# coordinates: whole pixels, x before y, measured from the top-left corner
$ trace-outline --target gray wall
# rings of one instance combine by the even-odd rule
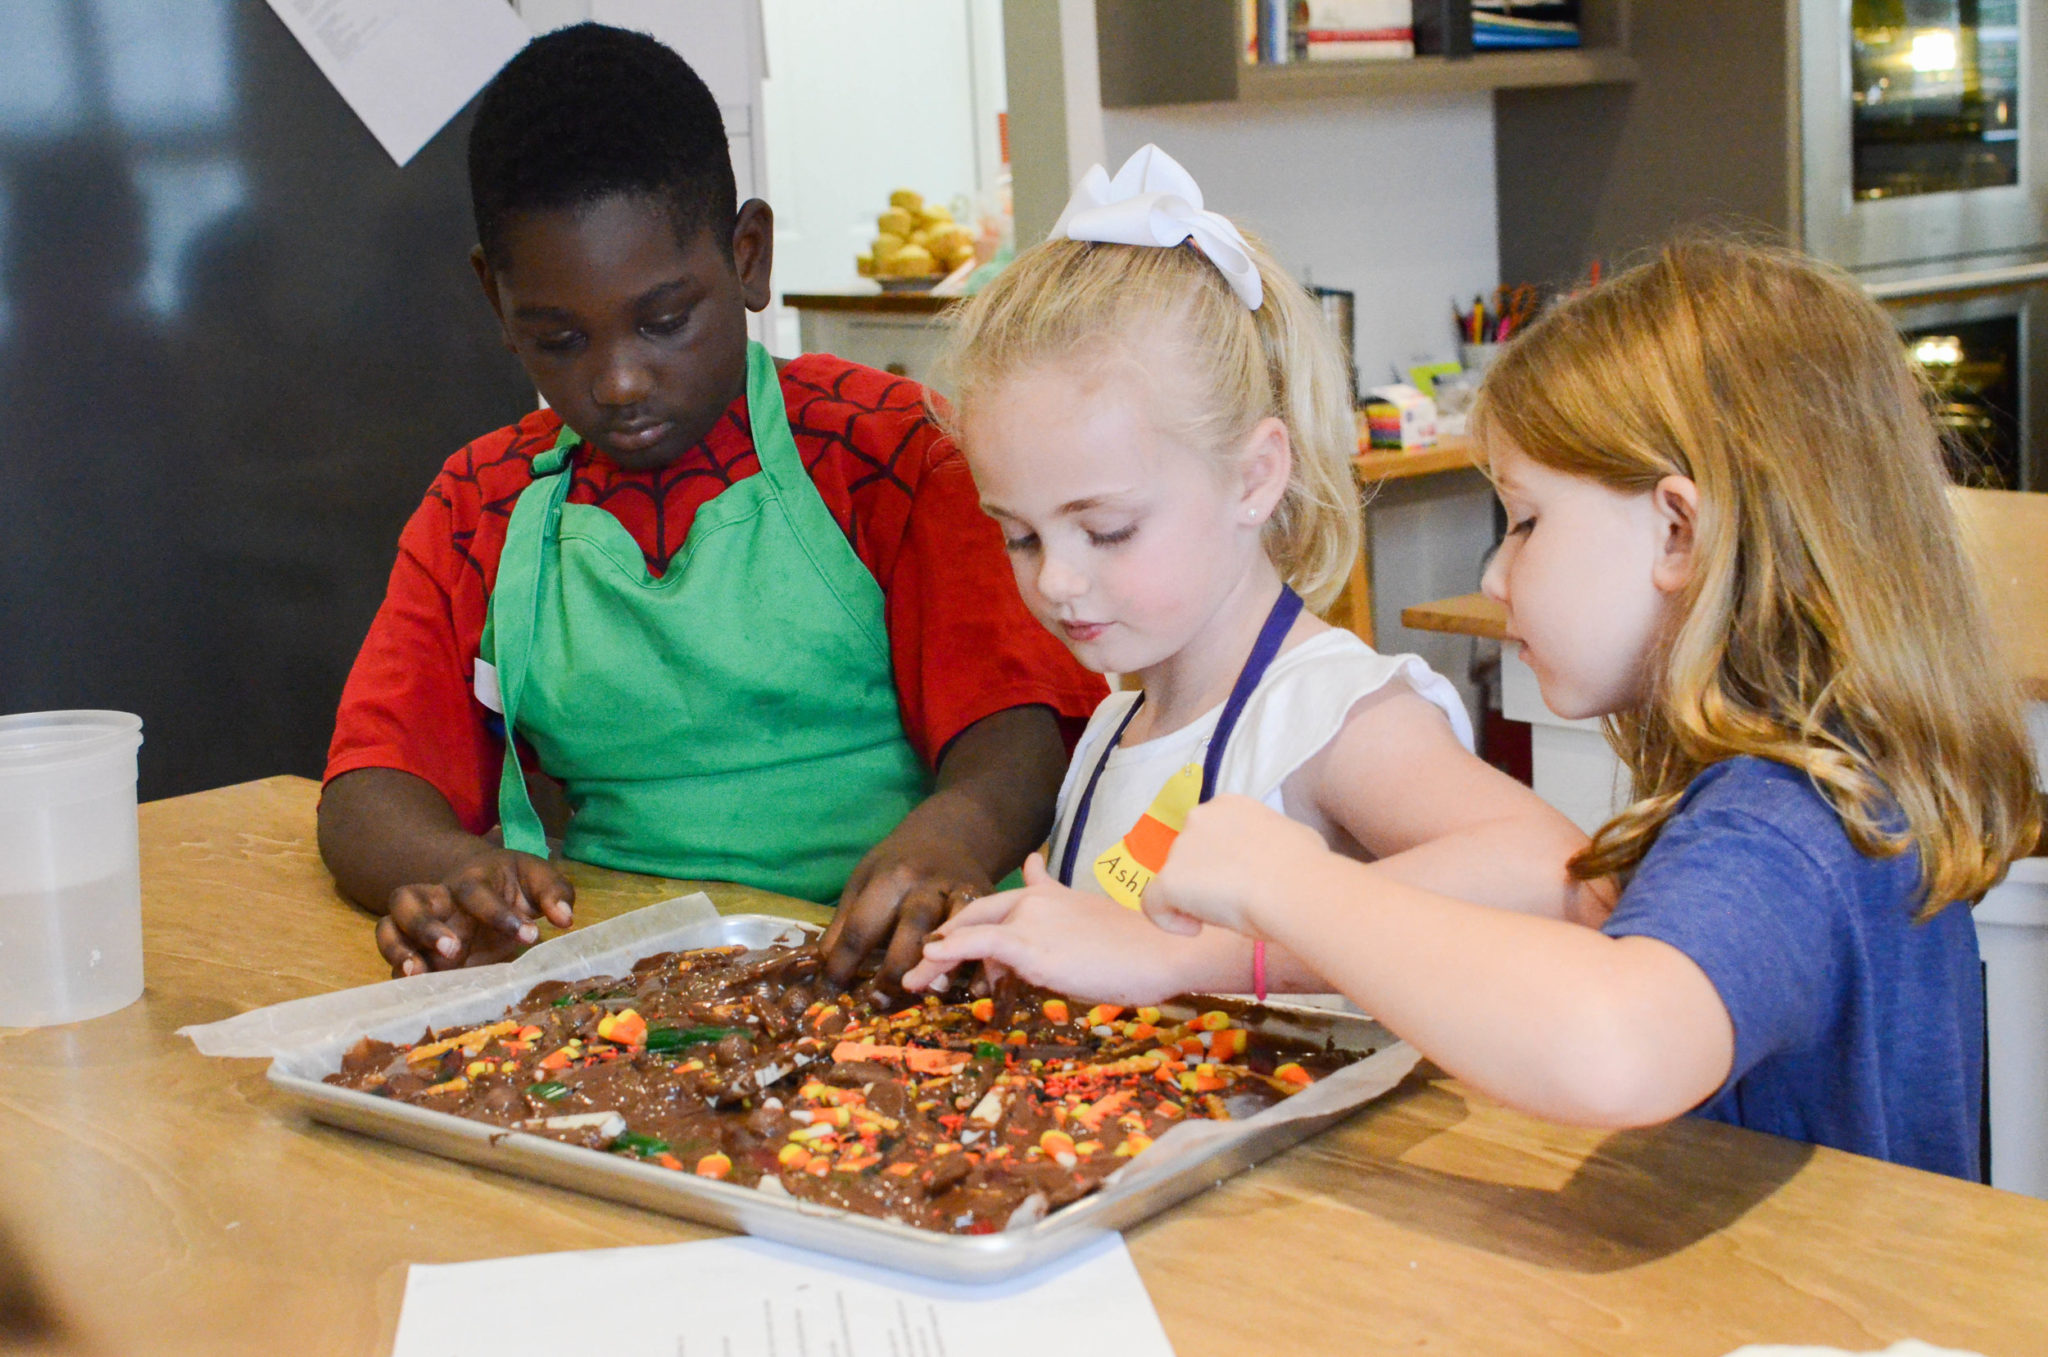
[[[143,715],[143,796],[162,796],[279,772],[318,774],[346,670],[381,596],[401,527],[443,459],[463,442],[533,408],[531,389],[501,348],[468,268],[469,227],[460,119],[402,171],[380,150],[260,0],[7,0],[0,28],[0,618],[0,712],[103,705]]]

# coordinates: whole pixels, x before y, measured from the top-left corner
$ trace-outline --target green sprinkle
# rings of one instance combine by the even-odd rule
[[[529,1086],[526,1091],[531,1096],[547,1102],[557,1101],[569,1093],[569,1087],[557,1080],[547,1080]]]
[[[557,1008],[563,1008],[568,1006],[575,1002],[575,995],[565,993],[552,1001],[552,1007]]]
[[[998,1044],[987,1042],[976,1042],[973,1048],[974,1056],[981,1058],[999,1058],[1003,1055],[1002,1047]]]
[[[649,1052],[657,1053],[678,1051],[694,1045],[714,1043],[731,1036],[746,1035],[741,1029],[718,1027],[696,1027],[683,1029],[662,1027],[649,1030],[645,1046]]]
[[[628,1131],[621,1134],[606,1147],[613,1153],[632,1153],[644,1159],[668,1152],[671,1147],[665,1140]]]

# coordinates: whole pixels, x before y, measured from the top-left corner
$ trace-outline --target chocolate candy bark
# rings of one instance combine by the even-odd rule
[[[1175,1018],[1150,1008],[1088,1007],[1042,991],[1019,989],[996,998],[890,1004],[868,990],[842,996],[824,989],[816,947],[721,948],[646,956],[625,976],[541,984],[493,1023],[425,1033],[411,1046],[362,1039],[327,1082],[604,1152],[943,1232],[982,1233],[1025,1222],[1086,1194],[1180,1120],[1248,1115],[1366,1053],[1280,1042],[1257,1030],[1257,1008],[1219,1003]]]

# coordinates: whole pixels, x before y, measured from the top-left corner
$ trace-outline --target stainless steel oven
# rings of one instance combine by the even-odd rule
[[[1951,473],[1959,483],[2007,489],[2048,490],[2048,362],[2042,348],[2048,341],[2048,282],[1987,282],[1984,272],[1873,284],[1870,289],[1892,313],[1916,362],[1928,373],[1938,395],[1940,416],[1953,438]]]
[[[1855,270],[1905,268],[1940,261],[1986,264],[2048,252],[2048,7],[2039,0],[1799,0],[1799,37],[1803,236],[1811,251]]]

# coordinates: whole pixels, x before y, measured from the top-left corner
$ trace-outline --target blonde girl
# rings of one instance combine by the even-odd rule
[[[1686,244],[1564,305],[1518,338],[1485,382],[1477,423],[1511,527],[1485,579],[1555,712],[1607,719],[1636,796],[1571,863],[1575,877],[1627,883],[1601,932],[1472,908],[1329,853],[1292,823],[1235,797],[1196,810],[1144,905],[1167,928],[1220,925],[1314,955],[1332,981],[1447,1069],[1508,1103],[1554,1119],[1620,1127],[1688,1113],[1970,1178],[1977,1175],[1984,1000],[1969,908],[2035,840],[2041,819],[2015,689],[1995,649],[1944,491],[1939,440],[1924,392],[1887,317],[1848,278],[1787,253],[1720,243]]]
[[[1389,876],[1490,903],[1560,914],[1573,890],[1564,864],[1584,839],[1566,820],[1470,754],[1467,718],[1452,688],[1413,656],[1385,657],[1312,615],[1333,599],[1357,551],[1360,511],[1350,465],[1357,444],[1347,376],[1326,327],[1304,291],[1222,216],[1202,210],[1200,190],[1176,163],[1147,146],[1112,179],[1095,169],[1047,242],[1017,259],[955,322],[955,430],[986,509],[1003,529],[1026,604],[1091,669],[1137,676],[1143,689],[1113,694],[1090,720],[1061,789],[1049,860],[1027,863],[1025,888],[971,904],[932,940],[905,985],[932,986],[962,961],[994,961],[1040,983],[1133,1002],[1196,987],[1329,989],[1299,957],[1216,928],[1184,938],[1153,928],[1136,909],[1188,807],[1218,791],[1241,794],[1300,824],[1319,849],[1379,862]]]

